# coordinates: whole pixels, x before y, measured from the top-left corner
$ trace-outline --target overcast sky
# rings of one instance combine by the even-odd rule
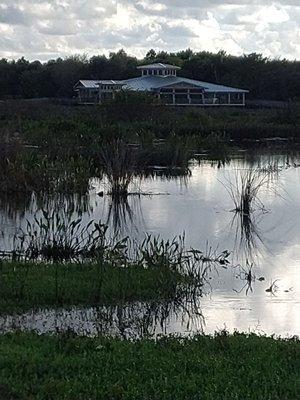
[[[47,60],[51,58],[62,57],[73,54],[105,54],[123,48],[130,54],[141,58],[151,48],[157,50],[176,51],[189,47],[196,51],[205,50],[215,52],[222,49],[229,53],[237,55],[258,51],[266,56],[294,59],[300,59],[300,0],[146,0],[0,0],[0,58],[17,58],[23,56],[30,59]]]

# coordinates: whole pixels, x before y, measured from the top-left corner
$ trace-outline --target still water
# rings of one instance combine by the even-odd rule
[[[105,183],[92,179],[90,193],[84,196],[52,197],[43,198],[33,195],[26,198],[0,199],[0,221],[3,233],[1,239],[0,248],[9,250],[12,245],[12,239],[18,229],[42,209],[55,210],[62,213],[71,212],[74,219],[80,214],[85,222],[99,220],[109,224],[111,232],[141,241],[147,233],[169,239],[184,233],[187,246],[203,250],[210,248],[217,252],[230,250],[232,266],[228,269],[220,269],[212,274],[209,287],[202,296],[198,296],[193,305],[188,301],[177,304],[138,303],[121,305],[111,308],[96,308],[60,310],[43,310],[17,315],[0,317],[0,332],[16,329],[34,329],[40,332],[50,332],[71,329],[81,334],[93,335],[97,333],[116,334],[123,336],[140,336],[146,334],[190,333],[198,331],[209,333],[225,328],[229,330],[249,331],[286,336],[300,335],[300,156],[296,154],[291,158],[282,151],[264,152],[260,154],[236,153],[230,162],[221,165],[204,157],[190,164],[190,176],[183,178],[173,178],[162,175],[136,180],[132,183],[131,191],[142,195],[130,195],[126,204],[112,204],[110,196],[99,197],[98,192],[107,190]],[[245,230],[238,214],[233,212],[234,204],[228,190],[245,170],[259,167],[269,169],[268,179],[259,192],[259,201],[254,203],[250,227]],[[251,266],[255,278],[250,287],[246,284],[244,271]],[[266,291],[273,284],[272,291]]]

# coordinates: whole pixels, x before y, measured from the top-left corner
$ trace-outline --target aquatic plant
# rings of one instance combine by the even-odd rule
[[[279,279],[274,280],[276,281],[272,281],[270,287],[265,290],[268,293],[274,294],[278,289],[278,285],[277,287],[276,283]]]
[[[125,238],[121,241],[114,241],[108,238],[106,225],[92,221],[86,224],[82,224],[82,218],[72,219],[72,213],[65,213],[62,215],[54,211],[52,213],[42,210],[40,215],[35,215],[33,222],[27,221],[26,229],[21,229],[15,239],[15,248],[12,254],[19,255],[20,259],[31,260],[43,260],[56,262],[61,261],[80,261],[86,259],[100,259],[104,261],[106,256],[117,258],[117,252],[122,259],[121,253],[125,249],[124,244],[128,238]]]
[[[252,285],[256,278],[256,277],[253,272],[253,270],[254,264],[249,262],[247,259],[246,262],[245,266],[241,265],[236,266],[241,270],[237,276],[245,282],[244,286],[238,291],[234,289],[235,292],[240,293],[245,289],[246,289],[246,296],[250,290],[252,293],[253,289]]]
[[[116,139],[110,142],[103,143],[100,152],[100,158],[104,167],[104,171],[108,181],[109,187],[109,194],[115,197],[126,196],[128,195],[128,188],[134,177],[135,168],[135,150],[129,147],[129,145],[121,139]]]
[[[239,212],[235,212],[232,218],[230,225],[230,230],[233,231],[234,239],[234,245],[233,254],[239,258],[239,261],[251,260],[253,261],[257,257],[261,250],[264,246],[264,238],[259,226],[263,216],[262,211],[256,214],[252,213],[250,215]]]
[[[254,168],[256,169],[236,170],[235,172],[234,179],[227,179],[221,182],[229,194],[235,206],[234,211],[237,212],[242,213],[246,215],[250,215],[255,205],[261,209],[265,208],[259,198],[259,194],[261,190],[265,187],[269,180],[269,172],[260,168]]]
[[[183,236],[176,237],[171,240],[166,240],[148,235],[141,244],[137,247],[136,258],[140,264],[147,268],[167,268],[185,274],[190,277],[197,277],[199,281],[203,283],[207,278],[208,274],[215,266],[227,266],[229,263],[228,258],[230,254],[227,250],[220,253],[213,251],[212,247],[207,247],[206,252],[191,248],[186,248],[185,243],[185,237]]]

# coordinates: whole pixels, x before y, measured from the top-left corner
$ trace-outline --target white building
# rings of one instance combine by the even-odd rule
[[[79,103],[84,104],[89,104],[100,103],[114,97],[115,93],[123,90],[152,93],[162,100],[162,102],[168,105],[189,106],[244,106],[247,90],[195,80],[177,76],[177,71],[181,69],[176,66],[160,63],[140,66],[137,68],[142,72],[140,77],[120,81],[108,80],[81,80],[75,85],[74,89],[77,93]]]

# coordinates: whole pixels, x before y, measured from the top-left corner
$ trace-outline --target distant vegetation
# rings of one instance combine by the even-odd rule
[[[300,61],[292,61],[266,58],[259,54],[254,53],[238,57],[229,55],[222,51],[216,54],[208,52],[194,52],[190,49],[174,53],[161,52],[157,53],[153,50],[149,51],[144,59],[139,60],[126,54],[124,50],[112,53],[107,57],[103,55],[94,56],[90,58],[79,56],[75,56],[64,59],[60,58],[43,63],[36,61],[30,62],[24,58],[14,61],[9,61],[5,59],[0,60],[0,98],[15,98],[70,97],[74,96],[73,87],[76,82],[81,79],[127,79],[141,75],[136,67],[144,63],[165,62],[178,65],[183,69],[178,74],[189,78],[245,88],[250,90],[249,98],[277,100],[300,100]]]
[[[300,140],[300,105],[295,103],[283,109],[268,110],[240,109],[176,109],[154,104],[151,108],[145,95],[133,93],[129,95],[121,94],[112,102],[94,107],[77,107],[59,104],[55,101],[27,100],[7,100],[0,104],[0,192],[26,192],[39,191],[73,193],[75,192],[86,193],[89,187],[89,178],[94,177],[102,178],[105,174],[109,184],[108,192],[112,195],[127,194],[131,182],[134,177],[152,173],[155,166],[163,167],[165,174],[187,175],[189,171],[189,163],[197,153],[206,152],[211,158],[222,162],[228,159],[234,146],[253,147],[271,142],[274,138],[281,137],[287,142]]]

